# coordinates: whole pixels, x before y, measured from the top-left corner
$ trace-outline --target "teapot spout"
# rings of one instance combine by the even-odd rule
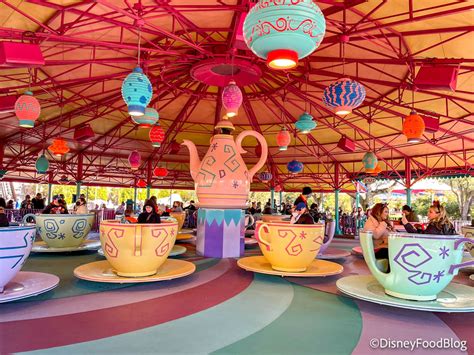
[[[190,153],[190,172],[193,179],[194,181],[195,179],[200,167],[201,161],[200,161],[196,146],[195,145],[192,141],[188,140],[185,139],[181,145],[183,145],[187,147]]]

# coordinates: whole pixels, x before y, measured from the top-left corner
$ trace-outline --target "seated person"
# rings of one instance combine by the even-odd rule
[[[59,196],[55,194],[55,197],[54,195],[52,201],[42,212],[42,214],[68,214],[68,211],[63,200],[61,200]]]
[[[314,224],[314,220],[313,219],[307,210],[306,205],[306,203],[302,201],[297,204],[295,208],[294,212],[292,212],[292,216],[290,222],[292,224]]]
[[[171,212],[183,212],[183,209],[180,202],[176,201],[174,202],[173,203],[173,207],[171,208]]]
[[[121,223],[137,223],[137,219],[134,214],[132,208],[127,208],[124,212],[124,214],[121,219]]]
[[[6,214],[5,211],[4,207],[0,207],[0,227],[7,227],[9,226],[9,222]]]
[[[457,233],[453,225],[450,221],[446,211],[445,207],[440,205],[439,201],[434,201],[430,207],[427,216],[429,220],[429,224],[424,231],[418,230],[413,226],[409,222],[405,215],[402,218],[402,223],[408,233],[419,233],[441,235],[456,235]]]
[[[77,214],[87,214],[88,212],[87,206],[85,198],[81,198],[77,201],[76,202],[74,208],[74,213]]]
[[[419,222],[417,215],[416,215],[411,207],[407,205],[404,205],[402,208],[402,216],[406,217],[407,221],[410,222]]]
[[[371,209],[371,213],[366,222],[362,231],[366,232],[371,231],[374,242],[374,248],[381,248],[375,255],[377,259],[388,259],[388,235],[395,230],[389,220],[389,210],[387,204],[378,203]]]
[[[272,214],[272,210],[270,206],[266,207],[265,207],[262,213],[263,214],[267,215],[271,215]]]
[[[156,212],[153,205],[150,203],[145,203],[144,208],[144,212],[140,213],[139,217],[138,218],[138,223],[144,224],[155,223],[161,223],[161,221],[160,217]]]

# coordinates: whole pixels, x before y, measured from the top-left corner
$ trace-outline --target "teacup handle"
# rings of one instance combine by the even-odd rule
[[[22,224],[26,224],[28,222],[26,222],[29,217],[33,218],[36,224],[36,215],[31,213],[27,213],[29,214],[24,215],[22,220]]]
[[[134,256],[138,257],[141,256],[142,256],[142,230],[143,226],[139,226],[141,227],[135,229],[135,239]]]
[[[472,260],[458,264],[454,264],[450,266],[449,273],[452,274],[453,274],[455,270],[461,268],[474,265],[474,259],[472,259]],[[461,238],[457,240],[456,241],[454,245],[454,249],[457,250],[461,244],[468,242],[472,242],[472,239],[468,238]]]
[[[261,229],[265,229],[265,233],[269,234],[269,228],[267,224],[265,223],[261,223],[258,228],[258,229],[255,234],[258,242],[263,244],[269,248],[271,247],[271,244],[261,236],[260,235],[260,231]]]

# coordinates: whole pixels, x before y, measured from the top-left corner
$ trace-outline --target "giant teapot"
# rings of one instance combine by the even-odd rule
[[[250,185],[254,175],[266,162],[268,150],[267,144],[265,138],[257,132],[248,130],[240,133],[234,142],[233,136],[229,134],[217,134],[212,137],[210,141],[210,147],[201,162],[195,144],[188,140],[183,140],[183,144],[190,150],[190,172],[195,184],[195,189],[199,203],[199,207],[228,208],[228,209],[245,208],[250,190]],[[246,152],[241,145],[243,139],[248,136],[253,136],[258,140],[262,148],[262,152],[259,160],[255,166],[249,170],[241,157]]]

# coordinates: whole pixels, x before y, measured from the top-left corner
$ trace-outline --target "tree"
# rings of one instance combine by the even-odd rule
[[[474,202],[474,177],[465,177],[463,178],[456,178],[448,180],[448,183],[452,191],[456,196],[459,208],[460,215],[462,220],[467,220],[471,212],[471,207]]]
[[[387,187],[387,181],[383,180],[376,180],[374,183],[366,185],[367,189],[366,193],[360,193],[359,200],[361,205],[365,210],[365,206],[373,206],[373,199],[375,195],[380,194],[386,194],[390,197],[393,188],[397,182],[395,181],[390,181]],[[348,194],[355,200],[357,194],[353,193]]]

